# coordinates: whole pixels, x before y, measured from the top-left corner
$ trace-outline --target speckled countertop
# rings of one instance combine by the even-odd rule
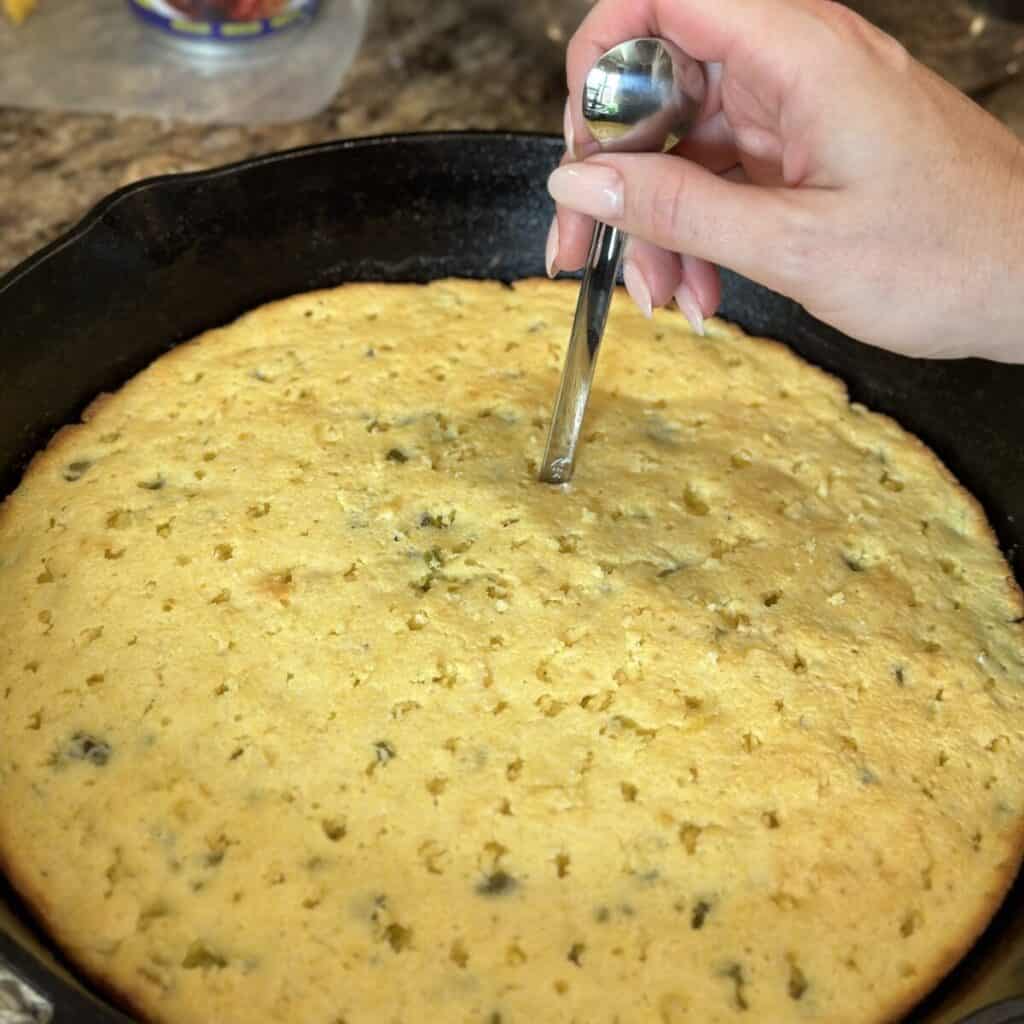
[[[548,132],[560,130],[564,92],[562,64],[565,34],[586,7],[585,0],[436,0],[378,0],[362,50],[337,97],[322,114],[298,124],[256,128],[187,126],[146,119],[0,109],[0,273],[6,270],[73,224],[98,199],[119,186],[155,174],[209,167],[265,152],[341,137],[416,130],[505,129]],[[1017,74],[1024,61],[1024,26],[991,19],[961,0],[858,0],[853,5],[905,41],[912,51],[973,95],[1024,135],[1024,76]]]

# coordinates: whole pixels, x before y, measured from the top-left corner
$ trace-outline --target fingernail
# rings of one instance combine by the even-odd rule
[[[692,289],[684,282],[677,289],[674,296],[678,307],[685,317],[696,334],[702,337],[706,334],[703,315]]]
[[[603,220],[615,219],[622,215],[623,207],[623,193],[622,180],[618,172],[609,167],[596,164],[570,164],[558,168],[548,178],[548,190],[555,201],[581,213]]]
[[[566,150],[570,159],[575,161],[577,158],[575,148],[575,137],[573,124],[570,111],[570,99],[567,98],[564,110],[563,123],[563,131]]]
[[[636,264],[628,260],[624,263],[623,276],[624,282],[627,292],[645,317],[651,319],[653,315],[653,309],[651,292],[642,274]]]
[[[559,230],[557,216],[552,221],[547,238],[545,252],[545,257],[546,269],[548,277],[554,279],[558,273],[560,269],[557,262],[557,258],[559,246]]]

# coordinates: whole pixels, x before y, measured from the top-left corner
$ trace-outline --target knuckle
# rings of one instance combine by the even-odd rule
[[[661,175],[651,190],[642,214],[645,223],[650,224],[658,236],[665,236],[660,240],[671,243],[677,251],[687,243],[692,243],[693,219],[689,205],[693,200],[684,175],[680,173]]]
[[[909,52],[903,44],[891,36],[882,32],[878,32],[876,43],[879,55],[886,64],[899,73],[904,73],[908,71],[913,61]]]
[[[843,49],[855,46],[900,72],[908,66],[911,59],[908,51],[902,44],[855,11],[836,0],[825,0],[820,9],[821,16],[831,34],[833,46]]]
[[[810,209],[799,203],[788,203],[784,211],[776,261],[776,270],[781,280],[791,287],[805,285],[814,278],[821,265],[822,245],[820,218]]]
[[[835,0],[826,0],[821,4],[820,12],[824,21],[832,30],[838,38],[847,40],[864,38],[864,29],[870,25],[858,14],[846,5]]]

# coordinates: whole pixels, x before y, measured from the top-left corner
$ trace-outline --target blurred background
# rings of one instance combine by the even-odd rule
[[[560,133],[564,99],[563,46],[591,4],[581,0],[370,0],[367,29],[338,90],[330,82],[325,108],[293,123],[196,124],[173,118],[76,113],[65,110],[0,105],[0,274],[74,224],[92,204],[115,188],[154,174],[201,169],[270,151],[343,137],[427,130],[491,129]],[[1024,0],[853,0],[850,5],[904,42],[912,52],[1024,136],[1024,19]],[[19,29],[5,24],[7,55],[0,48],[0,82],[37,18],[66,0],[39,0],[39,8]]]

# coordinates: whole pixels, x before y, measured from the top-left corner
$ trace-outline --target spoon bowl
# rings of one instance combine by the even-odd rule
[[[699,63],[668,41],[654,38],[641,38],[628,41],[607,51],[590,70],[585,82],[582,101],[582,114],[596,141],[607,151],[657,152],[672,149],[693,125],[704,102],[706,90],[704,73]]]

